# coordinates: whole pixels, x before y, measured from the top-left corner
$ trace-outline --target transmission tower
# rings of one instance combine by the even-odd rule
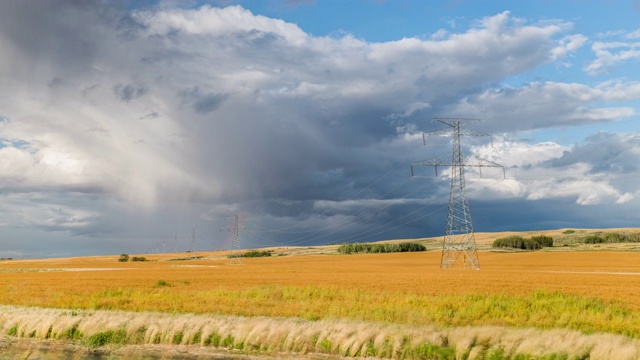
[[[195,252],[196,240],[196,233],[195,229],[192,229],[192,235],[190,249],[191,257],[195,259],[197,259],[197,256]]]
[[[178,252],[178,243],[179,237],[177,232],[176,232],[174,237],[174,241],[173,252],[176,253]],[[182,237],[181,235],[180,237]]]
[[[451,184],[447,222],[441,259],[441,268],[453,268],[457,265],[464,268],[479,270],[479,265],[469,204],[466,189],[464,167],[478,167],[482,176],[482,167],[501,167],[504,175],[504,167],[496,163],[483,159],[478,159],[474,162],[465,162],[461,146],[461,136],[490,136],[486,134],[470,130],[463,127],[478,119],[444,118],[435,118],[435,120],[449,127],[429,132],[423,133],[423,143],[426,144],[425,135],[453,135],[453,150],[452,155],[438,159],[420,161],[411,165],[412,177],[414,166],[434,166],[437,177],[437,166],[444,166],[451,167]]]
[[[239,214],[235,212],[233,222],[228,228],[228,232],[233,232],[232,244],[229,264],[242,264],[241,257],[238,252],[240,248],[239,237]]]

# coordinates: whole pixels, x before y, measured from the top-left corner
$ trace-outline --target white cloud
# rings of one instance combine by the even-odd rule
[[[486,159],[502,165],[507,169],[507,180],[494,185],[488,190],[501,197],[522,197],[532,201],[545,199],[574,198],[578,205],[609,204],[622,204],[631,200],[635,197],[629,192],[616,185],[618,176],[625,177],[625,173],[636,169],[620,169],[620,164],[626,164],[634,156],[639,147],[634,135],[622,137],[615,135],[603,134],[589,139],[587,145],[567,147],[550,142],[535,143],[535,144],[501,138],[494,139],[494,146],[475,146],[471,148],[471,156]],[[491,179],[474,185],[474,189],[485,185]],[[594,151],[602,156],[594,158]],[[472,173],[477,175],[477,171],[473,169]],[[611,171],[617,167],[618,171]]]
[[[209,35],[220,36],[226,34],[232,35],[242,32],[256,35],[256,39],[260,39],[260,33],[280,36],[290,43],[297,45],[303,45],[310,37],[294,24],[280,20],[254,14],[240,6],[231,6],[223,8],[217,8],[205,5],[196,10],[171,8],[158,11],[140,11],[134,12],[133,17],[138,21],[148,26],[148,33],[163,36],[176,31],[185,32],[191,35]]]
[[[640,29],[639,29],[625,35],[625,38],[630,39],[640,39]]]
[[[564,146],[551,142],[544,142],[533,144],[512,140],[502,137],[494,138],[492,145],[476,146],[471,149],[472,156],[489,160],[500,164],[509,169],[514,168],[532,167],[552,159],[560,158],[565,152],[570,150],[570,147]]]
[[[551,55],[553,60],[557,60],[563,58],[579,49],[587,42],[588,38],[580,34],[575,35],[571,35],[564,38],[559,41],[560,45],[551,50]]]
[[[609,42],[595,41],[592,46],[592,50],[597,58],[585,66],[584,70],[591,75],[599,74],[605,72],[615,65],[632,60],[636,60],[640,58],[640,42],[629,42],[617,41]],[[636,39],[633,36],[628,39]]]

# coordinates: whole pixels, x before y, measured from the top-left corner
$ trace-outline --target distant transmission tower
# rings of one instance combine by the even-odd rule
[[[231,249],[230,260],[229,264],[242,264],[241,257],[239,253],[240,246],[239,237],[239,214],[235,212],[234,217],[233,224],[228,227],[228,232],[233,232],[232,246]]]
[[[197,259],[197,256],[195,252],[196,240],[196,233],[195,229],[192,229],[192,236],[190,249],[191,257],[195,259]]]
[[[501,167],[504,173],[504,167],[496,163],[483,159],[478,159],[475,163],[465,162],[461,148],[461,136],[490,136],[486,134],[467,129],[463,126],[478,119],[442,118],[433,119],[448,126],[448,128],[423,133],[423,141],[426,145],[425,135],[449,135],[453,130],[453,152],[451,157],[447,156],[439,159],[427,160],[411,164],[412,177],[414,166],[434,166],[437,177],[437,166],[444,166],[451,167],[451,186],[447,222],[441,260],[441,268],[454,268],[457,264],[461,267],[479,270],[479,265],[470,210],[466,189],[464,167],[478,167],[482,177],[482,167]]]

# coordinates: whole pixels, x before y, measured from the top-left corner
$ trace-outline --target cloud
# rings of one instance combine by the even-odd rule
[[[327,231],[300,241],[343,239],[390,222],[390,233],[366,233],[396,236],[417,236],[442,219],[429,215],[439,210],[449,189],[446,177],[423,182],[409,180],[409,164],[450,146],[446,139],[435,139],[424,148],[419,131],[434,127],[426,119],[451,113],[489,119],[485,129],[514,134],[531,130],[611,122],[636,114],[634,107],[618,103],[638,99],[638,83],[626,81],[606,82],[596,86],[555,81],[530,82],[519,87],[503,85],[503,80],[567,58],[586,44],[585,36],[571,33],[571,22],[531,24],[506,12],[482,18],[466,31],[442,32],[430,39],[405,38],[387,42],[371,42],[349,35],[317,37],[288,22],[255,14],[241,6],[192,8],[165,3],[131,10],[125,3],[49,1],[30,4],[15,0],[0,4],[0,47],[12,56],[0,56],[0,71],[5,75],[0,93],[0,134],[0,185],[7,202],[0,221],[16,229],[26,227],[57,234],[61,232],[84,238],[97,233],[121,245],[120,238],[136,239],[176,232],[175,227],[207,226],[238,208],[255,213],[274,226],[316,227]],[[504,141],[500,160],[526,174],[541,167],[559,180],[563,188],[508,179],[490,187],[487,193],[501,199],[552,199],[568,193],[580,203],[602,203],[609,197],[632,203],[636,192],[628,183],[593,180],[567,183],[554,168],[579,166],[598,149],[597,145],[569,147],[550,142],[533,144]],[[612,163],[611,172],[635,171],[630,153],[601,158]],[[632,144],[632,139],[587,140],[615,150],[617,144]],[[578,168],[584,176],[603,171],[595,164]],[[595,198],[579,190],[579,184],[597,187]],[[478,182],[475,197],[488,201],[492,198],[477,195],[489,184]],[[281,241],[297,239],[290,234]]]
[[[148,92],[148,89],[143,85],[129,84],[125,85],[121,84],[117,84],[113,86],[114,94],[123,101],[128,102],[132,100],[140,97],[144,95]]]
[[[184,103],[190,103],[195,111],[198,113],[203,114],[209,113],[217,109],[227,98],[229,94],[223,94],[211,92],[204,94],[202,94],[198,86],[194,86],[193,88],[179,91],[179,95],[183,100]]]
[[[637,133],[624,136],[615,134],[602,133],[588,137],[585,144],[568,147],[548,142],[532,144],[501,138],[496,139],[493,147],[486,146],[474,147],[471,154],[505,165],[508,176],[511,181],[496,185],[497,195],[520,196],[530,200],[536,200],[560,198],[574,198],[578,205],[589,205],[613,203],[621,204],[632,200],[634,189],[627,184],[628,174],[636,174],[639,168],[632,159],[636,157],[640,147]]]
[[[557,60],[565,57],[581,48],[588,40],[588,38],[580,34],[568,36],[560,40],[560,45],[551,50],[552,59]]]
[[[631,61],[637,61],[640,57],[640,42],[634,42],[638,37],[639,31],[637,30],[623,35],[622,33],[611,35],[617,35],[618,40],[608,42],[602,41],[595,41],[592,45],[591,50],[597,58],[585,66],[584,69],[588,74],[593,75],[604,73],[611,70],[615,66]]]
[[[526,84],[519,88],[506,87],[489,89],[483,92],[462,98],[460,102],[451,106],[450,113],[461,114],[472,114],[485,119],[494,119],[492,131],[512,131],[549,128],[556,126],[578,126],[586,124],[610,122],[637,114],[632,106],[605,106],[606,102],[616,102],[634,99],[638,99],[638,84],[633,83],[629,84],[618,83],[614,84],[605,84],[594,88],[578,83],[537,82]]]

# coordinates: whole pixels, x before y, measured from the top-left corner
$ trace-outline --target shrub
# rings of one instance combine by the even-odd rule
[[[633,234],[607,233],[603,234],[599,233],[587,237],[583,240],[585,244],[591,244],[614,243],[635,243],[640,242],[640,234],[637,233]]]
[[[624,234],[612,233],[608,233],[604,235],[605,242],[610,243],[621,243],[628,242],[628,236]]]
[[[353,243],[343,244],[338,247],[337,251],[342,254],[363,253],[381,253],[404,252],[409,252],[426,251],[426,247],[418,243],[406,242],[397,244],[381,243]]]
[[[553,247],[553,238],[550,236],[543,235],[539,235],[537,236],[533,236],[531,239],[539,243],[541,247]]]
[[[501,248],[510,248],[526,250],[533,250],[540,249],[542,246],[537,242],[531,239],[526,239],[520,236],[514,236],[516,235],[497,239],[493,242],[492,247]]]
[[[569,229],[567,230],[566,230],[562,233],[565,234],[572,234],[576,232],[575,230]]]
[[[272,256],[272,251],[261,251],[251,250],[253,251],[249,251],[241,255],[243,257],[268,257]]]
[[[497,239],[493,242],[492,247],[497,248],[510,248],[526,250],[533,250],[540,249],[543,247],[553,247],[553,238],[549,236],[543,235],[534,236],[530,239],[521,237],[522,236],[513,235],[515,236],[511,236]]]
[[[127,254],[121,254],[118,260],[120,262],[125,262],[129,261],[129,255]]]
[[[137,257],[133,256],[131,260],[134,262],[144,262],[148,260],[144,257]]]
[[[585,238],[584,241],[585,244],[600,244],[605,242],[605,239],[604,239],[598,235],[592,235]]]
[[[228,255],[227,258],[239,258],[244,257],[248,258],[261,257],[268,257],[272,256],[273,251],[262,251],[253,250],[240,254],[236,254]]]

